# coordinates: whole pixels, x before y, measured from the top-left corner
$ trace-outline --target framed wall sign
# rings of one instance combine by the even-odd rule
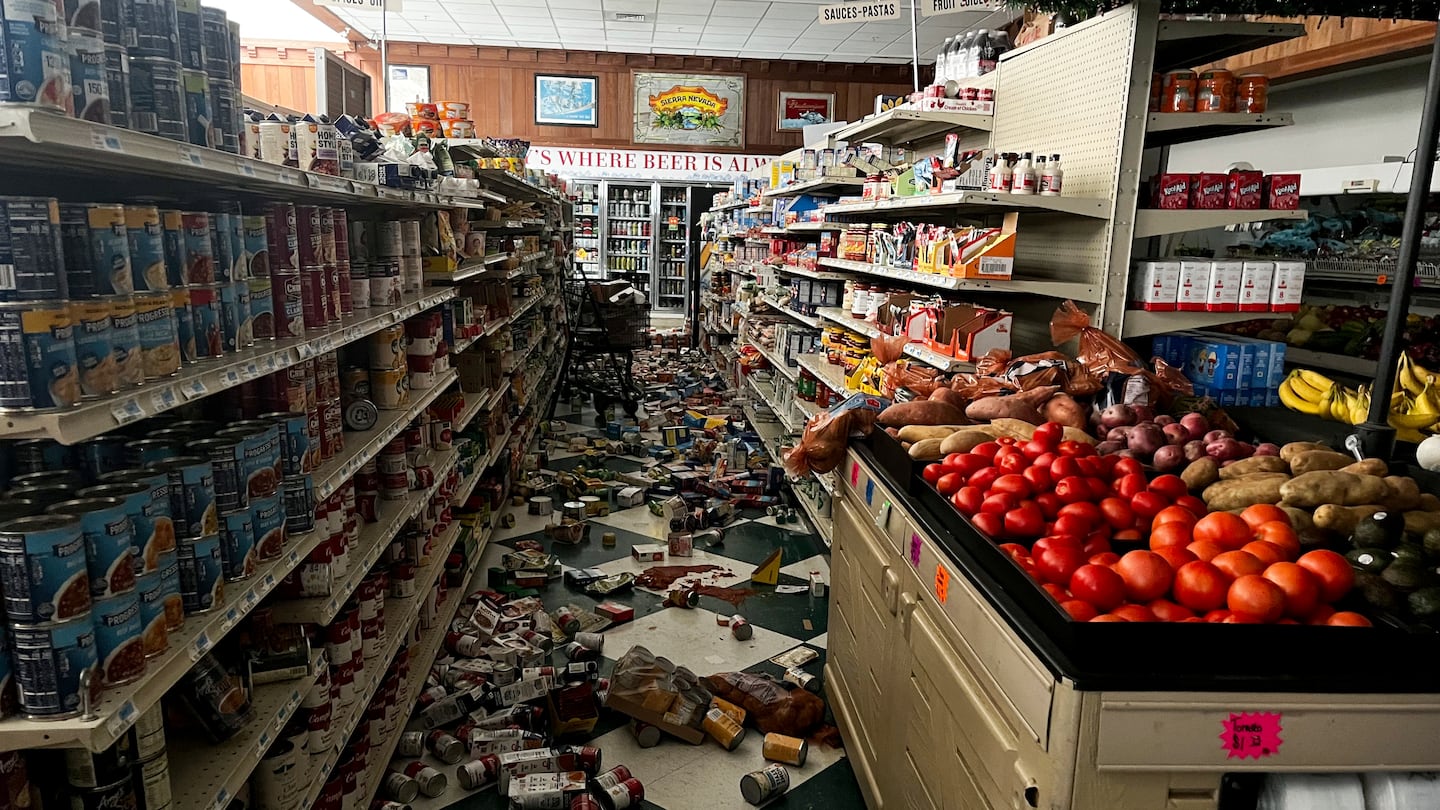
[[[744,120],[745,76],[738,75],[656,73],[635,71],[633,75],[634,119],[633,141],[638,144],[675,144],[735,148],[744,146]]]
[[[807,125],[829,123],[834,120],[836,97],[835,93],[794,91],[779,91],[777,126],[778,131],[798,130]]]
[[[598,127],[598,78],[593,76],[558,75],[535,74],[535,124]]]

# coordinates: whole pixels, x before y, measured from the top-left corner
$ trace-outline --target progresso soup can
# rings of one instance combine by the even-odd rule
[[[167,284],[171,288],[187,284],[187,253],[185,233],[184,212],[173,209],[160,209],[162,235],[162,242],[165,260],[165,268]]]
[[[221,553],[221,537],[216,533],[193,538],[181,538],[178,543],[177,558],[179,563],[180,589],[186,615],[203,613],[218,607],[224,600],[224,570]]]
[[[195,146],[212,147],[212,117],[209,80],[204,71],[182,68],[181,79],[184,94],[187,135],[188,141]]]
[[[242,459],[243,489],[250,498],[270,496],[277,492],[284,468],[282,460],[283,451],[279,425],[271,420],[258,419],[239,422],[219,432],[219,436],[238,439],[243,442]]]
[[[273,340],[275,336],[275,325],[272,281],[268,275],[264,277],[252,277],[242,283],[248,286],[252,338],[256,341]]]
[[[246,579],[254,574],[258,563],[253,513],[248,507],[238,511],[221,515],[221,555],[224,575],[227,580],[233,581]]]
[[[275,559],[282,554],[287,538],[286,517],[283,497],[278,494],[251,499],[251,521],[255,539],[256,559],[260,561]]]
[[[214,244],[211,237],[211,213],[191,211],[182,213],[182,232],[185,255],[184,274],[185,284],[210,284],[216,281]]]
[[[166,552],[161,558],[160,570],[165,601],[164,606],[167,628],[172,634],[183,628],[185,617],[184,601],[181,591],[178,550],[178,546],[176,551]]]
[[[125,497],[134,530],[139,556],[138,572],[154,571],[159,567],[161,556],[175,549],[176,539],[175,523],[171,513],[169,476],[161,470],[127,469],[100,476],[101,485],[81,491],[82,496]],[[134,486],[144,487],[142,493],[126,487]]]
[[[84,498],[59,502],[46,508],[46,514],[75,516],[79,519],[85,542],[88,571],[92,598],[99,599],[131,590],[135,583],[134,532],[122,498]]]
[[[199,0],[175,0],[177,20],[177,36],[179,51],[179,59],[184,69],[204,71],[205,67],[205,55],[203,29],[201,18],[201,5]]]
[[[225,353],[232,353],[243,347],[241,335],[241,324],[242,316],[240,311],[238,289],[245,285],[228,282],[218,282],[215,286],[219,294],[221,317],[221,337]],[[246,287],[247,307],[248,311],[248,287]]]
[[[88,614],[92,603],[89,581],[85,541],[79,518],[68,515],[36,515],[12,520],[0,525],[0,588],[3,596],[6,619],[10,622],[30,623],[63,622]]]
[[[233,437],[216,436],[190,441],[185,448],[187,452],[208,458],[212,464],[215,498],[218,511],[222,514],[249,506],[243,487],[243,442]]]
[[[81,386],[73,322],[69,307],[63,302],[0,302],[0,408],[29,409],[69,408],[81,400]]]
[[[151,572],[147,572],[138,577],[136,591],[140,604],[143,648],[147,657],[154,657],[162,654],[169,650],[168,637],[169,633],[165,611],[165,600],[166,592],[163,574],[159,569]]]
[[[124,209],[124,214],[129,263],[132,276],[131,286],[137,291],[159,291],[168,290],[170,286],[166,269],[164,233],[159,209],[155,206],[141,205],[126,205]]]
[[[113,340],[119,388],[136,387],[144,384],[146,378],[139,334],[135,301],[131,295],[118,295],[110,297],[113,331]]]
[[[72,26],[68,32],[68,53],[71,77],[73,107],[76,117],[88,121],[104,124],[110,123],[109,85],[106,75],[106,57],[104,39],[98,31]]]
[[[177,141],[186,141],[188,136],[186,105],[180,65],[171,59],[137,55],[135,48],[130,49],[130,65],[131,90],[130,103],[130,121],[133,129]],[[137,10],[147,4],[137,1],[135,5]]]
[[[129,40],[124,42],[133,56],[155,57],[167,60],[178,60],[179,54],[176,34],[178,27],[175,0],[132,0],[131,16],[132,30],[129,34]]]
[[[107,95],[109,103],[109,114],[108,123],[113,126],[130,129],[130,71],[129,56],[123,45],[107,43],[104,50],[104,75],[107,86]]]
[[[185,363],[195,363],[201,359],[198,352],[189,287],[181,286],[171,290],[170,296],[172,311],[176,324],[177,339],[181,360]]]
[[[12,625],[9,630],[12,655],[21,713],[30,719],[53,720],[76,716],[83,710],[82,690],[88,688],[90,701],[98,698],[100,690],[95,629],[90,614],[86,613],[68,621],[26,626]]]
[[[53,198],[0,196],[0,266],[12,268],[9,272],[0,276],[0,301],[58,300],[69,297],[60,224],[59,203]]]
[[[96,600],[92,610],[101,683],[106,687],[134,682],[144,675],[146,667],[140,603],[136,588],[127,592]]]
[[[175,375],[180,370],[181,360],[177,325],[169,291],[168,292],[138,293],[134,296],[136,324],[142,356],[143,373],[146,380],[156,380]]]
[[[48,0],[5,0],[0,6],[0,13],[6,38],[6,46],[0,54],[0,101],[34,104],[73,113],[73,101],[70,84],[70,66],[64,42],[64,27],[57,4]]]
[[[216,534],[218,530],[218,515],[215,503],[213,468],[208,458],[192,456],[181,456],[147,464],[145,468],[165,472],[168,478],[171,513],[174,520],[177,536],[190,537]]]
[[[240,151],[239,134],[244,124],[242,117],[244,108],[240,93],[233,81],[210,78],[211,107],[213,116],[212,127],[212,137],[214,148],[237,155]]]
[[[88,203],[65,203],[60,206],[60,223],[70,296],[77,298],[131,293],[134,287],[132,276],[126,212],[123,205]]]
[[[225,345],[223,327],[224,318],[221,288],[226,285],[210,283],[208,284],[193,284],[188,287],[196,353],[198,358],[202,359],[222,357],[225,353]]]

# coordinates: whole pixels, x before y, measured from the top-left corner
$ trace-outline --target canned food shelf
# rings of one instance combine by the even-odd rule
[[[455,297],[454,289],[444,289],[405,299],[395,308],[358,317],[351,316],[332,329],[231,354],[182,369],[179,374],[113,395],[102,395],[61,410],[13,410],[5,413],[0,433],[6,439],[51,438],[65,444],[75,444],[101,435],[116,428],[172,409],[190,401],[231,389],[260,376],[290,367],[306,359],[343,346]],[[84,377],[75,361],[76,394],[83,393],[78,381]]]
[[[170,759],[170,781],[175,808],[195,808],[199,810],[223,810],[243,787],[271,742],[279,737],[286,723],[300,705],[302,698],[314,683],[314,677],[325,665],[323,651],[315,650],[311,663],[311,676],[255,686],[251,693],[249,720],[237,735],[217,745],[211,745],[206,741],[205,756],[176,756]],[[172,747],[184,740],[171,738]]]

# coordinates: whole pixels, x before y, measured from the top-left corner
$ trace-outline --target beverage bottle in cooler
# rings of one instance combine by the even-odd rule
[[[945,83],[947,74],[946,65],[949,51],[952,45],[953,37],[946,37],[945,41],[936,53],[933,79],[931,85],[942,85]]]

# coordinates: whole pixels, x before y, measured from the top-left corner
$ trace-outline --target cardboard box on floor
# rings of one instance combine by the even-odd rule
[[[706,739],[706,734],[702,729],[679,725],[666,721],[664,712],[650,709],[643,704],[630,698],[616,694],[612,691],[606,697],[605,706],[658,728],[693,745],[701,745]]]

